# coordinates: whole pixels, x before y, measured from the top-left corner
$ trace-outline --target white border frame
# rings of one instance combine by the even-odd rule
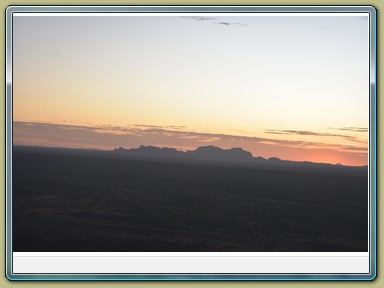
[[[376,276],[376,85],[376,9],[371,6],[10,6],[6,12],[6,156],[6,262],[7,266],[6,275],[9,280],[87,280],[95,279],[106,280],[373,280]],[[110,274],[68,273],[56,273],[52,274],[44,273],[33,274],[29,273],[14,273],[13,268],[14,257],[24,259],[30,257],[45,259],[50,257],[63,258],[63,255],[25,255],[12,253],[12,116],[12,17],[22,13],[26,16],[32,16],[37,13],[55,13],[56,11],[64,15],[75,13],[80,16],[86,13],[112,13],[116,16],[120,13],[137,13],[144,14],[165,13],[193,13],[190,15],[214,13],[236,14],[261,13],[269,15],[287,13],[298,15],[305,13],[310,13],[314,16],[327,14],[364,13],[370,13],[370,112],[369,147],[369,181],[370,191],[369,195],[370,217],[369,244],[370,248],[368,253],[370,266],[369,273],[358,274],[340,273],[312,273],[308,274],[304,273],[281,274],[261,273],[243,274],[245,273],[206,274],[202,273],[193,275],[182,272],[182,274],[161,274],[157,273],[147,274],[120,274],[114,273]],[[294,255],[279,255],[258,255],[258,257],[290,257]],[[130,258],[135,256],[123,255],[115,258]],[[109,257],[112,255],[93,255],[97,257]],[[81,255],[66,256],[74,259]],[[248,258],[253,256],[246,257],[233,255],[232,257]],[[319,256],[327,258],[329,256],[311,255],[315,258]],[[303,255],[298,258],[309,257]]]

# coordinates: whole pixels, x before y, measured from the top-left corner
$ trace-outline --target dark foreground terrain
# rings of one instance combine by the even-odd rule
[[[74,150],[15,147],[13,154],[13,251],[21,252],[98,251],[135,252],[166,251],[245,252],[308,251],[319,252],[332,251],[347,252],[368,250],[368,175],[367,168],[335,167],[337,166],[303,169],[286,166],[280,169],[278,163],[271,168],[222,165],[217,163],[184,163],[131,159],[99,152]]]

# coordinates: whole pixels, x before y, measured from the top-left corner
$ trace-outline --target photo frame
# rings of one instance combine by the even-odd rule
[[[376,276],[376,87],[376,10],[370,6],[11,6],[7,9],[6,20],[6,62],[7,66],[6,111],[6,197],[7,234],[6,243],[7,278],[11,280],[373,280]],[[366,88],[369,95],[365,104],[368,108],[367,152],[368,188],[367,210],[368,228],[368,252],[329,252],[328,247],[324,251],[308,252],[254,251],[248,252],[232,250],[222,252],[212,251],[173,252],[155,251],[106,252],[102,251],[92,252],[50,251],[22,252],[13,250],[15,235],[14,219],[18,217],[13,195],[17,173],[14,166],[16,145],[53,147],[53,141],[45,145],[38,141],[41,134],[35,134],[34,142],[22,142],[20,135],[32,127],[46,129],[57,137],[66,130],[82,129],[83,133],[90,131],[88,126],[74,128],[73,124],[38,122],[16,119],[14,114],[23,101],[15,102],[15,92],[23,82],[14,82],[15,72],[20,73],[20,68],[16,68],[15,55],[23,55],[14,48],[23,49],[15,41],[15,18],[51,17],[53,19],[60,17],[92,17],[96,19],[102,15],[114,18],[121,17],[167,17],[171,19],[175,17],[187,25],[207,23],[213,27],[245,29],[251,24],[237,20],[242,17],[278,17],[282,15],[286,17],[318,17],[322,15],[331,17],[355,14],[359,17],[368,17],[366,36],[369,48],[367,56],[368,74],[361,73],[368,79]],[[223,141],[225,133],[208,133],[197,131],[180,132],[176,126],[164,132],[164,127],[151,127],[145,122],[146,128],[151,128],[155,132],[169,133],[191,139],[199,136],[203,143],[210,137],[216,137]],[[265,133],[273,135],[320,136],[311,131],[267,128]],[[111,129],[121,133],[127,133],[127,128],[100,125],[92,128],[94,132],[105,135]],[[276,137],[259,139],[265,143],[269,141],[277,145]],[[321,137],[340,137],[328,131]],[[60,125],[61,133],[55,134],[53,125]],[[139,124],[135,124],[142,137],[149,130],[138,129]],[[263,162],[260,167],[275,167],[269,162]],[[56,49],[51,56],[59,57],[62,52]],[[323,25],[319,28],[324,32],[332,28]],[[118,153],[128,149],[116,147],[114,151]],[[236,31],[233,35],[240,35],[244,31]],[[270,156],[269,161],[281,161]],[[280,205],[273,205],[275,210],[281,209]],[[344,141],[351,136],[342,134]],[[98,145],[84,148],[99,149]],[[74,261],[78,262],[81,267],[74,267]],[[202,27],[194,25],[196,30],[201,31]],[[226,151],[231,149],[224,146],[221,150]],[[177,142],[180,148],[185,142]],[[243,141],[249,136],[241,135]],[[27,36],[19,34],[20,39]],[[117,44],[110,42],[112,48]],[[154,155],[150,154],[149,158],[153,159]],[[163,66],[167,63],[160,61]],[[272,267],[278,268],[274,272]],[[334,268],[336,272],[329,272]]]

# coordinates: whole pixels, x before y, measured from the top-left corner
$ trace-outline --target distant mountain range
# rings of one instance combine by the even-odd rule
[[[165,158],[163,157],[169,158],[192,159],[197,160],[233,162],[246,161],[250,161],[254,160],[254,159],[251,153],[240,148],[224,149],[214,146],[206,146],[200,147],[195,150],[187,151],[185,152],[179,151],[173,148],[161,148],[153,146],[141,146],[138,148],[129,149],[119,148],[114,150],[114,152],[121,153],[125,155],[140,156],[148,157]]]
[[[273,170],[290,171],[339,171],[343,173],[350,171],[359,171],[362,175],[368,173],[368,166],[345,166],[340,164],[318,163],[304,161],[300,162],[283,160],[273,157],[266,159],[262,157],[254,157],[251,153],[240,148],[223,149],[215,146],[205,146],[185,152],[177,150],[173,148],[149,146],[141,146],[137,148],[127,149],[121,147],[113,150],[78,149],[70,148],[47,147],[19,146],[13,146],[14,151],[28,151],[38,153],[48,153],[54,155],[61,155],[87,157],[96,157],[133,160],[142,161],[147,161],[192,164],[199,164],[219,166],[237,167]]]
[[[249,152],[240,148],[223,149],[215,146],[205,146],[199,147],[195,150],[186,151],[186,152],[175,150],[177,149],[164,147],[163,148],[152,146],[140,146],[139,148],[125,149],[121,147],[113,150],[113,153],[122,156],[155,160],[157,159],[161,160],[180,161],[189,161],[207,162],[242,164],[256,166],[262,165],[263,167],[286,166],[293,167],[291,166],[302,167],[319,167],[323,166],[330,167],[352,167],[350,166],[344,166],[340,164],[335,165],[327,163],[300,162],[283,160],[273,157],[266,159],[262,157],[255,157]],[[360,168],[365,168],[368,166],[361,166]]]

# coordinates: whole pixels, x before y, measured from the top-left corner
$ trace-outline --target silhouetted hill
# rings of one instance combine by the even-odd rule
[[[240,148],[223,149],[215,146],[205,146],[199,147],[195,150],[186,151],[186,152],[179,151],[173,148],[163,148],[152,146],[140,146],[139,148],[125,149],[121,147],[112,151],[121,155],[136,157],[135,158],[139,157],[155,159],[180,160],[191,161],[205,161],[224,162],[243,162],[247,161],[249,163],[254,160],[254,159],[251,153]]]
[[[162,157],[175,157],[183,155],[184,153],[173,148],[166,148],[168,147],[163,148],[152,146],[144,146],[142,145],[138,148],[128,149],[128,150],[121,147],[113,151],[123,153],[127,155],[139,156]]]
[[[273,157],[266,159],[262,157],[253,157],[251,153],[240,148],[224,149],[213,146],[206,146],[200,147],[195,150],[185,152],[179,151],[173,148],[163,148],[152,146],[141,146],[137,148],[127,149],[121,147],[111,150],[78,149],[62,148],[23,146],[13,146],[13,151],[28,151],[37,153],[52,154],[53,158],[58,152],[62,155],[76,155],[82,157],[92,157],[111,158],[125,160],[138,160],[142,161],[192,164],[197,165],[203,164],[213,166],[240,167],[263,170],[286,171],[296,171],[322,173],[336,172],[344,174],[351,174],[368,175],[368,166],[345,166],[340,164],[318,163],[310,162],[306,161],[302,162],[288,161]]]
[[[281,162],[282,160],[276,157],[272,157],[268,159],[268,161],[278,163],[276,162]]]
[[[119,153],[121,155],[126,155],[147,157],[166,158],[177,158],[187,160],[219,161],[222,162],[242,162],[246,161],[249,162],[255,160],[260,161],[267,160],[261,157],[254,158],[251,153],[240,148],[223,149],[215,146],[209,145],[211,146],[203,146],[199,147],[195,150],[190,150],[185,152],[179,151],[173,148],[163,148],[152,146],[140,146],[139,148],[125,149],[121,147],[113,150],[115,153]]]
[[[240,148],[234,148],[226,150],[215,146],[204,146],[196,149],[196,150],[184,152],[186,156],[191,158],[204,160],[227,161],[246,161],[253,160],[253,157],[251,153]]]
[[[367,172],[367,166],[345,166],[338,163],[335,165],[327,163],[315,163],[306,161],[302,162],[290,161],[280,159],[276,157],[272,157],[268,159],[261,157],[255,157],[248,151],[238,148],[224,149],[212,145],[199,147],[195,150],[186,151],[186,152],[179,151],[173,148],[162,148],[151,146],[140,146],[139,148],[125,149],[120,147],[112,151],[120,156],[125,156],[130,158],[141,159],[159,160],[166,161],[210,163],[230,165],[243,166],[255,168],[279,170],[294,169],[299,170],[328,168],[341,170],[345,171],[350,170],[358,170],[364,173]]]

